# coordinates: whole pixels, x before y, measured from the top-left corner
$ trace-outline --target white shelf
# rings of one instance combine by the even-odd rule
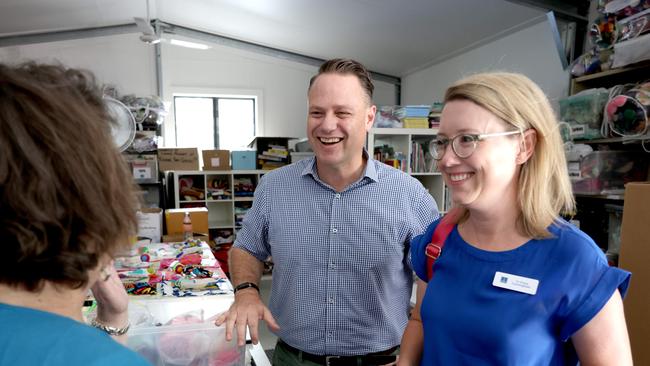
[[[208,224],[210,229],[229,229],[233,228],[233,226],[232,222],[224,221],[209,221]]]
[[[227,170],[215,171],[172,171],[171,176],[175,200],[175,207],[180,208],[185,207],[190,204],[197,204],[204,205],[208,210],[208,225],[209,229],[231,229],[234,234],[239,227],[235,225],[235,207],[239,207],[243,205],[241,202],[249,203],[253,201],[253,197],[234,197],[226,199],[217,199],[195,200],[188,201],[180,200],[179,184],[178,184],[180,177],[192,176],[194,180],[194,184],[197,189],[202,190],[207,195],[207,190],[208,184],[213,177],[218,176],[228,178],[220,178],[234,196],[234,180],[243,176],[252,177],[254,188],[259,184],[259,180],[262,175],[268,172],[268,170]]]
[[[441,173],[439,172],[411,172],[410,174],[413,176],[441,176]]]
[[[265,174],[271,170],[212,170],[190,171],[179,171],[181,170],[172,172],[178,175],[250,175]]]
[[[435,137],[438,132],[438,128],[430,129],[390,128],[372,128],[369,132],[367,137],[367,149],[369,153],[374,155],[374,146],[388,145],[392,146],[395,152],[400,152],[406,156],[407,173],[419,180],[435,200],[440,211],[446,211],[445,202],[445,186],[444,181],[440,172],[411,172],[412,148],[413,141],[421,142]]]
[[[410,128],[372,128],[369,134],[378,135],[433,135],[437,134],[438,129],[432,129]]]

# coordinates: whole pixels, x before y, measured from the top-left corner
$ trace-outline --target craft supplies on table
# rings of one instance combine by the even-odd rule
[[[126,256],[116,259],[116,269],[129,295],[138,296],[145,295],[166,297],[207,296],[232,294],[232,287],[208,245],[204,241],[193,239],[187,241],[174,243],[144,244],[139,244]]]
[[[221,269],[207,243],[197,239],[191,239],[183,242],[151,244],[140,243],[126,256],[116,259],[116,269],[129,295],[129,318],[131,329],[128,334],[128,346],[150,361],[154,365],[212,365],[235,366],[244,364],[245,348],[237,346],[236,340],[226,343],[224,326],[218,327],[214,325],[215,317],[228,309],[234,300],[232,285]]]

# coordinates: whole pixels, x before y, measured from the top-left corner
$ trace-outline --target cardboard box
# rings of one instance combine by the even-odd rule
[[[162,148],[158,150],[158,157],[159,169],[160,171],[183,170],[199,170],[199,165],[198,152],[197,148]]]
[[[231,155],[232,159],[232,170],[256,170],[256,151],[250,150],[245,151],[232,151]]]
[[[650,365],[650,349],[647,345],[650,338],[650,312],[647,311],[650,303],[650,227],[647,222],[650,215],[650,182],[632,182],[627,184],[625,189],[624,204],[620,243],[619,267],[632,272],[632,276],[629,289],[624,302],[625,315],[633,354],[634,364],[639,365]]]
[[[202,150],[203,164],[203,170],[230,170],[230,150]]]
[[[185,212],[189,212],[192,223],[193,233],[209,235],[208,222],[208,209],[205,207],[200,207],[198,208],[191,208],[169,209],[165,210],[166,234],[170,235],[173,234],[183,234],[183,228],[182,228]]]
[[[144,208],[137,212],[138,228],[138,237],[151,239],[152,243],[157,243],[161,241],[162,231],[162,209],[158,208]]]

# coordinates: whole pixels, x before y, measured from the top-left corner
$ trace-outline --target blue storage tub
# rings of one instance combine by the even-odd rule
[[[232,151],[231,154],[232,170],[256,170],[256,151],[250,150],[246,151]]]

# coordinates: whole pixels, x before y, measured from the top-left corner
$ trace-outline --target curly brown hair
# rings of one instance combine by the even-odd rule
[[[79,289],[89,283],[88,271],[96,268],[102,255],[112,255],[130,246],[130,239],[137,227],[136,212],[138,201],[135,196],[134,184],[123,159],[115,147],[110,135],[111,120],[102,98],[101,90],[91,73],[56,65],[24,64],[13,66],[0,64],[0,235],[2,242],[3,264],[0,268],[0,283],[22,287],[29,291],[38,291],[46,281]]]

